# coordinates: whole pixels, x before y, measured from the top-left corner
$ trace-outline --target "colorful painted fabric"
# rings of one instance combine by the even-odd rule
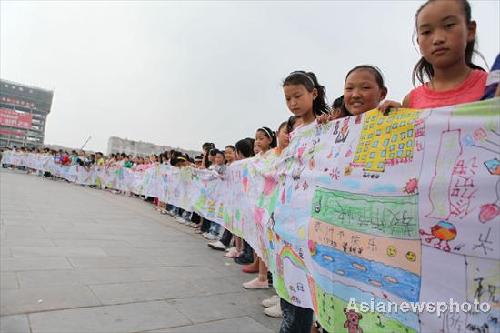
[[[500,133],[500,98],[470,104],[425,110],[400,109],[385,116],[375,109],[359,117],[344,118],[323,125],[313,124],[297,129],[288,148],[279,156],[273,153],[235,162],[228,167],[223,177],[212,178],[213,171],[160,165],[139,173],[125,168],[94,168],[89,172],[58,165],[48,156],[5,152],[1,163],[30,166],[73,181],[91,183],[99,178],[106,186],[152,196],[221,224],[235,234],[244,238],[266,262],[273,275],[273,284],[279,296],[295,306],[313,309],[319,322],[328,332],[432,332],[499,331],[500,303],[500,271],[500,148],[498,144]],[[423,302],[449,302],[451,298],[458,304],[465,302],[485,304],[491,311],[474,313],[447,311],[438,316],[435,311],[419,312],[418,307],[429,310]],[[395,305],[403,307],[395,312]]]

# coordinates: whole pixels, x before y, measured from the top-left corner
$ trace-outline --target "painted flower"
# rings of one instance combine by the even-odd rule
[[[404,188],[404,191],[408,194],[414,194],[417,192],[418,188],[418,182],[416,178],[413,178],[409,179]]]

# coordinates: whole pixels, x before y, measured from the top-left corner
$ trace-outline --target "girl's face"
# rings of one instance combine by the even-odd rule
[[[285,85],[284,88],[284,92],[287,105],[290,111],[297,117],[302,117],[309,113],[313,114],[313,102],[317,95],[317,90],[315,89],[311,92],[308,91],[304,85]]]
[[[445,68],[455,64],[461,61],[465,62],[465,52],[466,44],[475,38],[476,28],[476,22],[466,23],[463,6],[458,1],[442,0],[428,3],[417,16],[416,24],[417,40],[422,55],[429,63],[438,68]]]
[[[283,126],[278,132],[277,136],[278,138],[278,143],[281,148],[286,148],[289,144],[289,134],[287,131],[286,126]]]
[[[255,144],[254,151],[256,146],[257,148],[258,146],[259,152],[264,152],[268,150],[270,148],[272,141],[263,131],[259,130],[256,132],[255,139]]]
[[[231,148],[225,148],[225,158],[227,162],[232,163],[235,159],[235,151]]]
[[[360,69],[351,73],[346,79],[344,89],[344,101],[347,108],[352,115],[359,115],[372,109],[376,108],[385,97],[386,95],[386,90],[379,87],[372,72],[368,70]]]
[[[224,156],[221,154],[217,154],[215,157],[214,162],[215,164],[221,166],[219,165],[223,165],[225,161]]]

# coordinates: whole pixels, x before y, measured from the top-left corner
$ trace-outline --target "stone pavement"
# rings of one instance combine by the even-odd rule
[[[242,283],[253,276],[241,273],[241,267],[229,259],[223,259],[223,252],[208,249],[205,241],[190,228],[178,224],[171,217],[159,215],[149,204],[138,199],[112,194],[108,192],[28,175],[23,172],[0,169],[0,333],[107,332],[277,332],[281,320],[266,317],[260,304],[263,299],[272,295],[272,290],[243,290]]]

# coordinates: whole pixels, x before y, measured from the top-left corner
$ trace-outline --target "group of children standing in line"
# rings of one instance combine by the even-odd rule
[[[288,109],[294,114],[289,120],[281,124],[275,133],[267,127],[262,127],[256,130],[255,139],[248,138],[238,141],[235,146],[226,146],[225,157],[230,162],[273,150],[278,156],[288,144],[289,135],[295,128],[315,123],[322,123],[348,116],[356,116],[377,108],[387,114],[392,109],[402,107],[420,109],[441,107],[467,103],[500,96],[500,87],[498,83],[500,75],[500,56],[496,58],[490,75],[482,68],[472,62],[476,41],[476,22],[472,20],[471,7],[467,0],[429,0],[418,9],[415,16],[415,32],[422,57],[415,66],[413,73],[413,82],[419,81],[420,85],[409,92],[404,98],[402,103],[385,100],[388,90],[382,73],[376,66],[364,65],[354,67],[345,75],[343,96],[337,98],[330,108],[325,99],[325,88],[319,84],[316,76],[313,72],[296,71],[287,76],[283,82],[284,95]],[[313,310],[298,307],[276,296],[263,301],[267,314],[274,317],[283,317],[280,333],[308,333],[323,329],[314,320]],[[258,273],[256,278],[243,284],[246,289],[268,288],[271,278],[263,261],[257,257],[253,258],[247,244],[242,240],[235,237],[235,247],[229,249],[230,233],[226,230],[221,239],[208,244],[211,248],[223,250],[228,249],[227,257],[234,257],[237,263],[248,263],[242,270],[246,273]],[[204,148],[204,158],[213,155],[208,143]],[[214,239],[214,234],[209,232],[208,239]]]
[[[165,155],[165,161],[174,166],[182,167],[187,165],[214,170],[222,175],[226,167],[235,161],[270,152],[279,155],[288,146],[290,135],[295,129],[317,123],[323,123],[347,116],[356,116],[377,108],[384,113],[400,107],[420,109],[441,107],[472,102],[500,96],[500,55],[496,59],[490,74],[472,62],[476,41],[476,22],[472,19],[470,3],[466,0],[429,0],[418,9],[415,15],[415,32],[422,57],[413,69],[413,81],[421,84],[406,95],[401,103],[385,100],[388,90],[382,73],[376,66],[364,65],[353,67],[345,76],[343,94],[330,107],[326,101],[325,87],[320,84],[315,74],[311,72],[299,71],[292,72],[283,80],[283,88],[286,105],[293,115],[279,126],[275,133],[271,128],[264,126],[257,129],[254,138],[244,138],[220,151],[211,143],[203,144],[203,154],[192,161],[184,154],[173,152],[169,156]],[[247,289],[269,288],[272,283],[272,276],[267,270],[266,263],[257,256],[243,238],[235,237],[227,230],[222,230],[218,224],[202,218],[193,212],[188,212],[167,203],[157,202],[159,211],[175,217],[177,221],[192,227],[210,241],[209,248],[226,251],[225,257],[233,258],[236,263],[244,265],[242,271],[246,273],[257,273],[256,277],[242,285]],[[273,317],[283,317],[280,333],[304,333],[324,331],[314,320],[313,310],[298,307],[276,296],[263,301],[266,314]],[[96,157],[95,165],[129,162],[128,157],[117,156],[105,163],[101,155]],[[130,167],[148,163],[134,160]],[[159,163],[151,159],[150,163]]]

